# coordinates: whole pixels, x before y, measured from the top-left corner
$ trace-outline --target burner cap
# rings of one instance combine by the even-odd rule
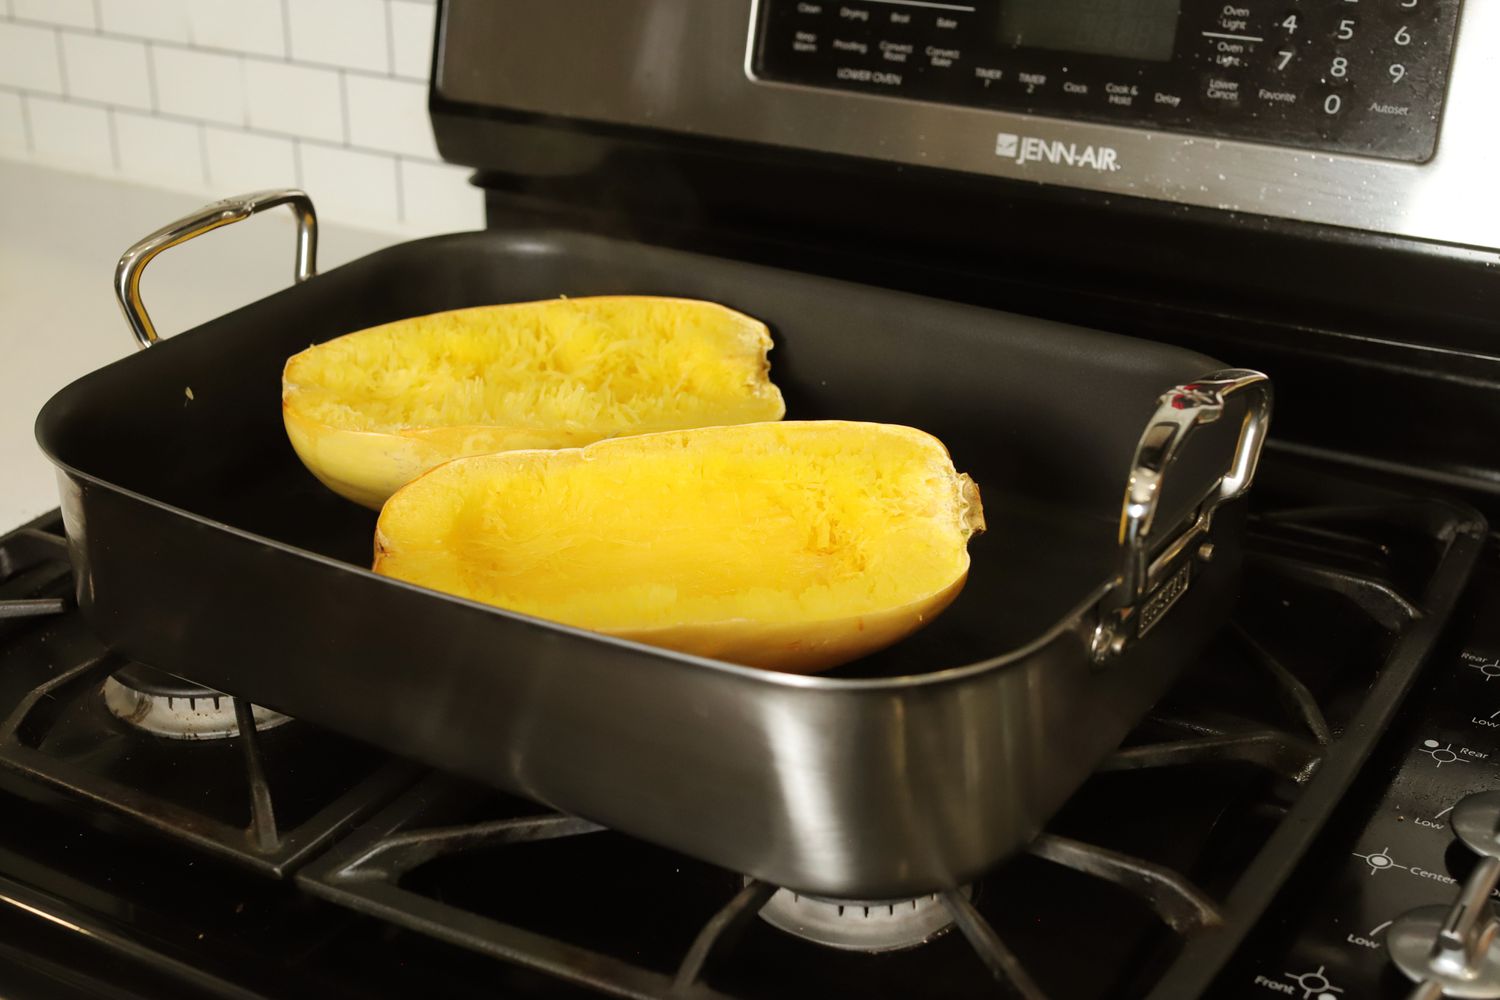
[[[198,684],[140,663],[131,663],[114,672],[113,677],[123,686],[143,694],[172,698],[207,698],[224,697],[220,693]]]
[[[175,739],[215,739],[239,736],[239,729],[233,700],[230,696],[139,664],[133,664],[122,669],[104,681],[103,694],[107,709],[124,722],[158,736]],[[263,731],[290,721],[290,717],[258,706],[251,706],[256,731]]]
[[[866,901],[838,900],[800,894],[781,889],[772,895],[760,912],[761,918],[782,931],[815,943],[839,949],[876,953],[917,947],[946,932],[952,925],[952,918],[938,895],[931,895],[905,900]],[[961,888],[964,896],[972,896],[971,887]]]

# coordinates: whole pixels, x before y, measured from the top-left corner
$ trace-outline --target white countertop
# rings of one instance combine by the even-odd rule
[[[201,198],[0,161],[0,534],[58,505],[53,469],[33,440],[35,414],[55,391],[77,378],[135,350],[135,340],[121,314],[112,289],[113,272],[120,254],[139,238],[202,206]],[[162,254],[148,267],[142,282],[143,299],[161,336],[187,329],[282,288],[292,280],[294,231],[290,213],[283,209],[219,230]],[[318,269],[326,270],[406,238],[324,224],[320,228]]]

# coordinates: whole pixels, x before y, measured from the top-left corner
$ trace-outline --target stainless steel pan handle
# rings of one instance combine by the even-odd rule
[[[1234,369],[1215,372],[1193,382],[1175,387],[1158,399],[1158,404],[1137,445],[1125,491],[1119,530],[1121,569],[1115,587],[1105,599],[1092,642],[1093,658],[1099,663],[1122,651],[1131,634],[1144,635],[1188,587],[1190,567],[1183,564],[1183,555],[1210,530],[1212,514],[1222,504],[1245,494],[1253,480],[1270,421],[1273,395],[1268,377],[1256,371]],[[1164,549],[1153,555],[1155,522],[1167,473],[1184,443],[1198,427],[1219,421],[1231,398],[1244,393],[1249,398],[1235,450],[1228,469],[1196,510],[1189,525]],[[1197,555],[1208,556],[1212,549],[1202,549]]]
[[[255,192],[217,201],[156,231],[131,246],[120,258],[115,275],[115,290],[124,314],[141,349],[152,346],[159,338],[141,299],[140,280],[146,266],[160,252],[218,228],[245,219],[258,212],[288,204],[296,216],[298,225],[296,249],[295,281],[304,282],[315,274],[317,231],[316,213],[310,197],[300,190],[284,189]]]

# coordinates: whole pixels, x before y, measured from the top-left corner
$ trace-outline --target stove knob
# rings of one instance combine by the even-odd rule
[[[1490,897],[1500,879],[1500,791],[1469,795],[1454,808],[1450,822],[1459,839],[1483,858],[1465,882],[1454,905],[1419,907],[1399,917],[1388,929],[1386,939],[1388,953],[1403,973],[1419,984],[1408,1000],[1438,1000],[1443,997],[1464,998],[1500,998],[1500,925],[1489,903]]]
[[[1450,825],[1456,836],[1475,853],[1483,857],[1500,857],[1500,791],[1473,793],[1460,801],[1450,814]]]

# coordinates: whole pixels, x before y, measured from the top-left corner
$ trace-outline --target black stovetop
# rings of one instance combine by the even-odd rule
[[[629,996],[1047,996],[1052,998],[1230,996],[1404,996],[1404,981],[1386,963],[1377,926],[1409,906],[1450,899],[1470,860],[1450,847],[1442,812],[1465,791],[1500,784],[1487,768],[1500,759],[1500,681],[1478,668],[1500,656],[1500,569],[1491,550],[1459,616],[1449,621],[1485,529],[1466,507],[1319,472],[1278,454],[1268,459],[1254,495],[1246,573],[1235,616],[1180,684],[1032,846],[973,886],[972,902],[947,898],[961,924],[918,948],[868,955],[801,941],[755,917],[773,887],[749,886],[736,874],[405,762],[296,720],[248,739],[177,741],[137,732],[102,707],[103,679],[128,665],[98,645],[68,598],[73,586],[55,518],[0,539],[0,601],[15,601],[0,622],[0,994],[19,996]],[[1374,872],[1367,856],[1382,851],[1400,867]],[[848,903],[847,919],[870,919],[865,903]]]

